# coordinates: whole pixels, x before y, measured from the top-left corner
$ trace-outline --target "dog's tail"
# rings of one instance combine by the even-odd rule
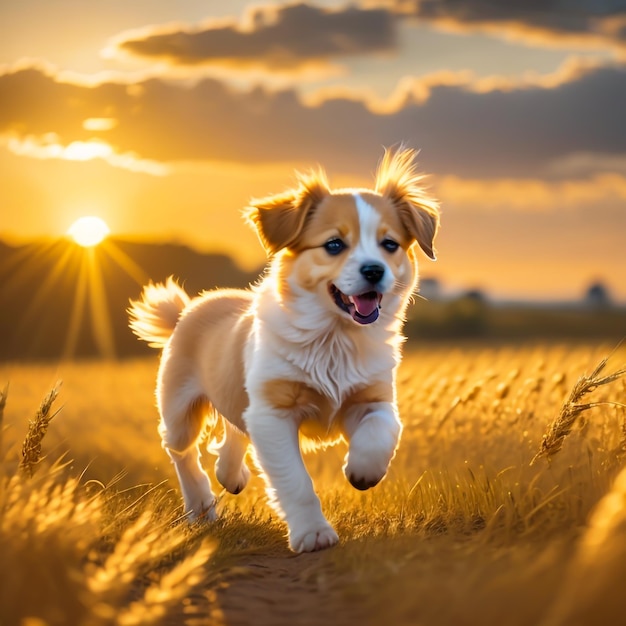
[[[131,300],[131,305],[127,311],[129,315],[129,325],[133,332],[141,339],[149,343],[152,348],[163,348],[173,331],[181,314],[190,301],[189,296],[177,283],[171,275],[165,283],[151,284],[145,286],[140,300],[135,301]]]

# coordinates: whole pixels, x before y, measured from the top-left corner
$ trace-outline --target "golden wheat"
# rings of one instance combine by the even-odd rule
[[[35,417],[29,424],[28,432],[22,446],[22,458],[20,464],[20,469],[29,477],[33,476],[41,459],[42,448],[41,443],[46,434],[50,422],[59,412],[50,413],[51,408],[58,395],[61,383],[60,380],[44,398],[40,405]]]
[[[127,502],[128,490],[114,491],[114,486],[121,476],[114,478],[108,485],[67,476],[68,463],[54,462],[36,476],[34,470],[42,465],[41,445],[54,414],[50,410],[60,391],[58,383],[45,397],[28,429],[22,447],[21,473],[0,474],[0,549],[3,571],[11,574],[0,577],[0,624],[70,624],[96,626],[146,624],[161,624],[168,616],[179,622],[189,611],[182,599],[206,578],[206,566],[214,551],[213,541],[201,539],[199,532],[180,523],[180,511],[165,500],[170,492],[160,489],[164,485],[145,486]],[[6,389],[0,398],[0,408],[4,410],[7,394]]]
[[[52,428],[33,428],[39,442],[33,474],[11,471],[19,453],[18,439],[6,450],[0,482],[0,552],[6,576],[0,577],[0,623],[98,626],[106,624],[211,623],[252,623],[293,624],[304,614],[311,623],[442,624],[506,622],[510,626],[538,623],[565,580],[573,545],[623,463],[626,413],[613,383],[625,370],[607,374],[596,368],[587,378],[587,393],[602,388],[588,405],[597,407],[585,424],[585,436],[566,438],[581,419],[579,413],[566,433],[561,423],[558,454],[551,453],[551,464],[529,464],[544,441],[544,414],[561,415],[564,395],[571,404],[587,406],[567,383],[607,351],[601,346],[535,346],[520,348],[432,346],[407,354],[399,374],[398,401],[405,426],[402,441],[387,478],[374,491],[355,492],[341,476],[345,446],[304,457],[318,488],[325,513],[340,533],[341,543],[334,551],[294,557],[287,552],[284,526],[267,507],[263,482],[255,474],[241,496],[223,495],[218,507],[221,516],[217,523],[188,525],[184,520],[174,471],[160,447],[151,390],[155,371],[155,360],[114,363],[64,364],[64,413]],[[14,417],[25,413],[42,377],[51,374],[39,366],[15,366],[7,373],[0,364],[0,378],[11,373],[10,411],[5,413],[7,443],[20,431]],[[73,464],[40,455],[43,436],[49,450],[70,448]],[[205,454],[205,464],[211,473],[213,457]],[[46,410],[48,424],[56,394]],[[88,386],[97,377],[98,388]]]
[[[582,413],[592,408],[608,404],[619,406],[625,406],[615,402],[596,402],[580,403],[581,398],[594,391],[599,387],[615,381],[626,374],[626,368],[618,370],[612,374],[600,376],[608,363],[608,357],[600,361],[591,374],[581,376],[574,385],[567,400],[562,406],[557,416],[549,426],[542,439],[540,449],[531,461],[531,466],[538,459],[543,456],[550,458],[562,449],[564,440],[570,433],[576,421]]]

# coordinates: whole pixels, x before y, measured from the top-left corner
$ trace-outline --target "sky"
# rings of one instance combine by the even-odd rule
[[[79,0],[10,0],[0,4],[0,238],[15,244],[41,237],[60,237],[82,215],[96,215],[105,220],[114,236],[155,242],[174,241],[202,250],[230,253],[247,270],[264,263],[264,252],[240,213],[250,199],[280,192],[295,184],[294,172],[323,165],[333,187],[370,186],[384,147],[402,143],[419,150],[419,166],[443,211],[436,264],[421,256],[421,275],[438,278],[447,290],[480,289],[495,298],[559,300],[581,298],[590,284],[601,279],[615,299],[626,303],[626,0],[412,0],[287,2],[112,0],[90,3]]]

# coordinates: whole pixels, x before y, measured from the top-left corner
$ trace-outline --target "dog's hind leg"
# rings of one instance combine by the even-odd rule
[[[198,440],[202,432],[207,416],[214,409],[205,397],[197,397],[184,405],[180,405],[183,398],[179,397],[168,403],[160,403],[161,421],[159,429],[164,447],[174,464],[179,481],[185,506],[185,510],[191,520],[201,517],[211,520],[216,519],[215,504],[215,497],[211,489],[209,478],[200,463]]]
[[[215,468],[217,479],[224,488],[231,493],[236,494],[240,493],[246,485],[250,476],[250,471],[246,464],[244,459],[249,443],[248,437],[225,419],[223,419],[224,433],[222,441],[213,448],[219,455]]]

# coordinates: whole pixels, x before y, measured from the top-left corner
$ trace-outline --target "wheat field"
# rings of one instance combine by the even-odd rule
[[[132,624],[406,624],[435,625],[491,624],[557,626],[596,623],[626,623],[621,584],[626,574],[626,348],[600,344],[461,345],[409,345],[398,375],[399,402],[404,425],[401,446],[385,481],[365,494],[352,489],[340,472],[345,449],[340,446],[305,457],[327,516],[342,539],[336,548],[315,554],[291,555],[286,546],[285,529],[266,503],[263,484],[257,475],[240,496],[220,493],[218,523],[186,523],[175,476],[157,436],[153,393],[156,358],[115,362],[90,361],[49,364],[0,363],[0,625],[9,626]],[[205,463],[212,471],[213,457],[206,452]]]

